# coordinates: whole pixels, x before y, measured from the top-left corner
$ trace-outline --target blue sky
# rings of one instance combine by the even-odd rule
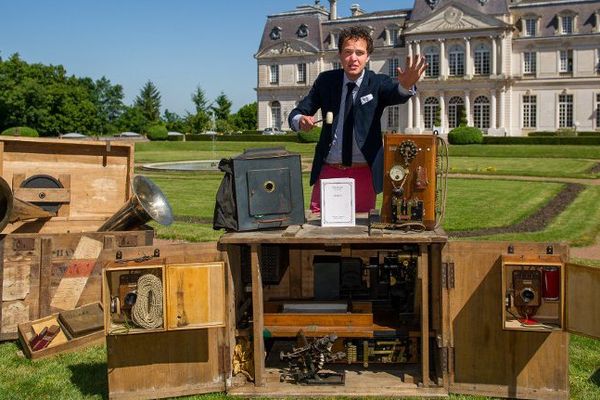
[[[5,59],[17,51],[27,63],[62,64],[69,74],[97,79],[105,75],[114,84],[121,84],[124,89],[126,104],[130,104],[146,81],[152,80],[162,94],[162,108],[182,114],[193,109],[190,95],[197,86],[201,86],[211,101],[222,91],[233,101],[233,112],[245,104],[256,101],[256,61],[253,57],[257,50],[267,15],[292,10],[303,4],[314,4],[314,0],[207,1],[203,0],[56,0],[0,0],[0,56]],[[338,0],[338,16],[348,16],[351,5],[357,3],[367,12],[371,11],[412,8],[413,0],[374,0],[368,1]],[[329,7],[328,0],[321,0],[321,5]]]

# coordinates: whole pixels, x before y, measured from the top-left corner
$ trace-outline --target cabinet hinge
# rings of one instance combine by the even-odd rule
[[[452,289],[455,287],[454,272],[454,262],[448,262],[446,263],[442,263],[441,279],[442,287],[446,289]]]

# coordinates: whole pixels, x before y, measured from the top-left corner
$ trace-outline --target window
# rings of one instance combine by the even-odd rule
[[[271,65],[270,68],[270,73],[269,80],[270,84],[278,84],[279,82],[279,66],[277,65]]]
[[[533,95],[525,95],[524,94],[522,104],[523,128],[537,128],[537,121],[536,117],[537,109],[537,96]]]
[[[460,45],[455,45],[450,48],[449,53],[449,75],[454,76],[463,76],[465,69],[465,57],[464,50]]]
[[[559,60],[559,72],[562,73],[571,73],[573,70],[573,51],[571,50],[562,50],[560,51]]]
[[[457,96],[453,96],[455,97],[450,98],[449,102],[448,111],[448,123],[450,129],[458,127],[461,121],[462,114],[465,112],[464,106],[464,102],[462,98]]]
[[[439,117],[439,100],[434,97],[429,97],[425,99],[424,106],[424,125],[425,129],[433,129],[433,127]]]
[[[271,122],[270,126],[276,128],[281,129],[282,124],[281,113],[281,106],[279,102],[277,101],[273,101],[270,106],[271,110]]]
[[[474,103],[473,112],[473,116],[474,126],[480,129],[488,129],[490,126],[490,104],[488,98],[485,96],[480,96],[475,99]]]
[[[297,64],[297,83],[306,83],[307,81],[307,72],[306,63],[299,63],[301,64]]]
[[[598,94],[596,94],[596,110],[595,114],[596,118],[596,129],[600,129],[600,93]]]
[[[392,59],[388,59],[388,75],[391,77],[397,77],[398,75],[398,71],[397,69],[399,65],[399,60],[398,58],[394,58]]]
[[[474,59],[475,75],[490,75],[490,51],[488,47],[483,44],[479,44],[475,49]]]
[[[388,112],[388,129],[393,131],[397,131],[399,127],[399,106],[391,106],[387,108]]]
[[[559,97],[559,128],[564,128],[573,127],[573,95],[561,94]]]
[[[399,32],[398,28],[388,28],[388,43],[393,46],[398,46]]]
[[[572,34],[573,32],[573,24],[574,20],[573,16],[569,15],[564,15],[560,18],[561,20],[561,33],[564,34]]]
[[[425,49],[424,54],[426,58],[428,65],[425,71],[425,77],[438,77],[440,74],[440,61],[439,48],[436,46],[430,46]]]
[[[531,37],[536,36],[537,32],[537,19],[533,17],[523,18],[523,35]]]
[[[332,69],[341,69],[341,63],[337,61],[333,61],[335,62],[332,62]]]
[[[523,55],[523,74],[535,74],[536,72],[536,52],[524,52]]]

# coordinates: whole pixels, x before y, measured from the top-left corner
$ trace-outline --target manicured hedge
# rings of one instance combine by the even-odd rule
[[[13,127],[5,130],[0,134],[2,135],[13,136],[34,137],[39,137],[37,130],[27,127]]]
[[[148,126],[147,138],[153,141],[162,140],[167,140],[168,138],[168,132],[167,127],[161,124],[156,124],[158,125],[153,125],[149,127]]]
[[[301,131],[298,132],[298,142],[303,143],[314,143],[318,142],[320,135],[321,131],[321,127],[312,127],[314,128],[307,132]]]
[[[571,137],[565,136],[543,137],[530,137],[521,136],[509,137],[485,136],[483,139],[483,144],[534,144],[557,145],[600,145],[600,136],[589,136]]]
[[[483,141],[483,134],[481,130],[475,127],[464,126],[460,126],[451,130],[448,135],[448,139],[449,143],[454,145],[469,144],[481,144]]]
[[[579,137],[600,136],[600,131],[585,131],[581,132],[578,132],[577,135]]]
[[[539,131],[527,133],[529,137],[544,137],[567,136],[577,136],[581,137],[592,136],[600,136],[600,131],[579,131],[575,132],[574,130],[563,130],[559,131]]]

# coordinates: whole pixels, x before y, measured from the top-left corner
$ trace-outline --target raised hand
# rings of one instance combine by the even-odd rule
[[[424,56],[418,55],[414,56],[416,57],[407,56],[406,63],[406,67],[404,70],[399,67],[397,68],[398,72],[398,81],[403,88],[410,90],[418,81],[423,74],[426,69],[428,65]]]

